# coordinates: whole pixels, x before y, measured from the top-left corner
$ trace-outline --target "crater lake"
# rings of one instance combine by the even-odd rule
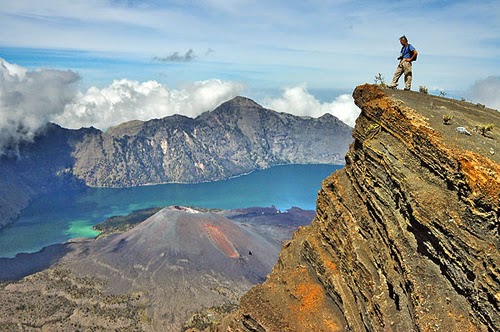
[[[112,216],[125,215],[140,209],[178,205],[205,208],[230,209],[253,207],[267,207],[274,206],[282,212],[292,207],[297,207],[307,210],[315,210],[316,198],[322,180],[334,171],[343,167],[338,165],[310,165],[283,165],[255,171],[249,174],[226,180],[194,184],[166,184],[125,188],[88,188],[78,191],[64,191],[38,197],[22,212],[18,220],[0,230],[0,257],[13,257],[19,253],[36,252],[48,245],[64,242],[72,238],[85,237],[93,237],[100,234],[91,227]]]

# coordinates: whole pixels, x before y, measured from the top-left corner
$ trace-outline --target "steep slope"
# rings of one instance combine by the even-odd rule
[[[144,122],[136,121],[130,122],[111,128],[101,135],[89,137],[77,147],[74,154],[76,161],[72,172],[90,186],[101,186],[118,187],[171,182],[197,182],[223,179],[279,164],[300,163],[319,163],[340,164],[351,140],[351,129],[331,115],[325,115],[317,119],[306,117],[300,117],[265,109],[253,101],[243,97],[236,97],[210,112],[206,112],[194,119],[179,115]]]
[[[242,298],[239,309],[220,326],[220,330],[238,331],[500,331],[500,224],[499,219],[500,189],[499,140],[500,112],[470,104],[406,91],[381,90],[378,86],[364,85],[354,91],[355,101],[362,110],[353,134],[355,140],[346,156],[346,167],[324,180],[317,202],[317,213],[312,225],[298,230],[292,240],[283,246],[278,262],[264,284],[254,287]],[[497,126],[488,138],[472,128],[492,122]],[[442,114],[454,114],[451,126],[443,125]],[[464,135],[455,130],[458,126],[467,128],[471,135]]]
[[[64,265],[80,276],[93,276],[109,281],[108,291],[114,294],[123,294],[131,291],[149,293],[150,304],[148,312],[153,330],[177,330],[193,311],[230,303],[236,303],[240,295],[254,284],[262,280],[271,269],[276,259],[279,247],[251,230],[244,228],[216,214],[199,212],[195,210],[182,208],[168,208],[159,212],[129,231],[119,235],[97,240],[90,248],[86,245],[78,259],[72,259]]]
[[[21,144],[17,150],[5,151],[5,154],[0,156],[0,228],[15,219],[21,210],[27,206],[33,196],[64,188],[68,190],[85,187],[84,183],[73,176],[71,171],[74,161],[72,154],[75,144],[87,136],[92,136],[100,131],[93,128],[83,128],[79,130],[66,129],[54,124],[48,124],[35,138],[33,142]]]

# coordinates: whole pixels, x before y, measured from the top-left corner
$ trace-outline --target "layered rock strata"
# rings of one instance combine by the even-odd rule
[[[375,85],[358,86],[353,95],[357,104],[362,110],[353,133],[355,139],[346,156],[346,167],[324,180],[317,201],[317,214],[311,226],[300,228],[291,241],[284,244],[278,262],[264,283],[251,289],[241,300],[239,310],[227,319],[218,329],[230,331],[500,331],[500,224],[499,220],[500,188],[499,139],[500,113],[471,104],[412,92],[383,90]],[[497,128],[486,137],[473,129],[487,123],[495,123]],[[454,115],[451,125],[445,125],[442,118],[444,114]],[[472,135],[465,135],[457,131],[457,127],[466,128]]]

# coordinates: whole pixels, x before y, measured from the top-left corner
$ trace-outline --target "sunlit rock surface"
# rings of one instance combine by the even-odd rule
[[[500,331],[500,232],[499,215],[500,193],[500,113],[480,106],[408,91],[383,90],[374,85],[362,85],[354,91],[355,101],[362,110],[353,134],[355,140],[346,156],[346,166],[324,180],[317,202],[317,214],[312,224],[297,231],[292,240],[284,245],[278,262],[265,282],[253,288],[243,297],[238,311],[226,319],[219,329],[230,331]],[[492,122],[496,127],[485,136],[477,128]],[[442,123],[445,114],[454,115],[449,125]],[[467,128],[471,136],[459,133],[457,127]]]

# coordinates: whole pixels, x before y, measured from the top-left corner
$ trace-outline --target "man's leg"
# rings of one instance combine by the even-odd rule
[[[405,88],[405,90],[409,90],[411,89],[412,77],[412,66],[411,62],[406,62],[403,64],[404,70]]]
[[[400,62],[397,67],[393,77],[392,83],[388,86],[391,88],[395,88],[397,85],[397,83],[402,74],[403,74],[404,70]]]

